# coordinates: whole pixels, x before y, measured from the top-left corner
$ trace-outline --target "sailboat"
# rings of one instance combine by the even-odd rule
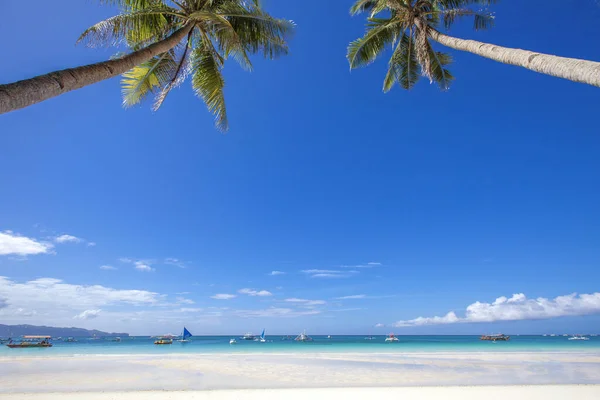
[[[258,338],[255,339],[255,341],[260,341],[258,342],[264,343],[266,342],[265,335],[265,330],[264,328],[261,334]]]
[[[187,329],[187,328],[184,327],[183,330],[181,337],[183,337],[177,342],[184,343],[190,342],[189,338],[193,336]]]

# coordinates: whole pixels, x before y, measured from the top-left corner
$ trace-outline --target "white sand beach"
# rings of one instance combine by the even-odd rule
[[[188,354],[142,355],[84,355],[27,357],[22,355],[0,357],[0,393],[11,400],[26,393],[64,393],[180,391],[193,391],[319,388],[389,388],[457,386],[552,385],[589,385],[600,384],[600,352],[504,353],[449,352],[445,353],[411,353],[377,354],[355,353],[284,354]],[[592,391],[597,389],[576,389],[581,386],[565,386],[574,390]]]
[[[439,399],[448,400],[556,400],[570,399],[585,400],[597,400],[600,396],[600,386],[594,385],[566,385],[562,386],[498,386],[470,387],[428,387],[394,388],[317,389],[238,390],[212,391],[199,392],[195,391],[188,392],[178,391],[167,392],[161,391],[137,392],[72,393],[22,394],[0,395],[0,399],[7,400],[241,400],[282,400],[329,399],[362,400],[366,399],[393,400],[399,399],[408,400],[435,400]]]

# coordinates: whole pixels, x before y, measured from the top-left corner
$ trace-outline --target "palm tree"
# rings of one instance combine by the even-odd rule
[[[432,47],[430,40],[434,40],[447,47],[457,50],[465,51],[503,63],[519,66],[538,72],[600,87],[600,63],[577,59],[567,58],[498,46],[481,42],[448,36],[440,32],[441,24],[447,29],[460,17],[473,17],[475,30],[486,29],[493,26],[494,16],[485,9],[475,11],[472,6],[488,6],[497,2],[496,0],[358,0],[352,7],[350,13],[354,15],[364,12],[370,12],[365,36],[351,43],[348,48],[347,56],[352,69],[370,64],[382,53],[387,45],[391,45],[393,50],[383,88],[386,93],[397,83],[405,89],[411,89],[422,75],[437,83],[442,90],[446,90],[454,78],[447,68],[452,59],[448,54],[436,51]]]
[[[223,130],[227,130],[227,119],[223,89],[225,84],[221,71],[227,58],[232,57],[245,69],[252,70],[249,54],[261,53],[267,58],[272,59],[289,52],[285,38],[294,29],[291,21],[274,18],[260,8],[258,0],[100,0],[104,3],[114,4],[122,7],[122,13],[92,26],[81,35],[78,42],[84,41],[91,45],[126,45],[133,52],[123,55],[118,55],[109,61],[58,71],[9,84],[0,85],[0,114],[28,106],[88,85],[123,74],[122,82],[123,102],[125,106],[135,105],[152,93],[156,95],[154,110],[158,109],[171,89],[179,85],[189,76],[195,93],[202,98],[211,112],[215,114],[217,127]]]

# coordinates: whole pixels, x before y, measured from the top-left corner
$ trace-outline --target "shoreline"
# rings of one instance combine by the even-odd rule
[[[513,400],[561,400],[571,398],[579,400],[594,400],[600,398],[600,385],[543,385],[537,386],[531,385],[509,386],[466,386],[383,388],[370,387],[350,389],[346,388],[300,389],[233,390],[213,391],[165,391],[97,392],[51,393],[36,394],[26,393],[0,394],[0,399],[7,400],[187,400],[278,400],[282,399],[291,400],[311,398],[316,399],[327,399],[364,400],[364,398],[375,398],[383,400],[396,400],[400,397],[404,400],[479,400],[484,398],[494,400],[509,398]]]

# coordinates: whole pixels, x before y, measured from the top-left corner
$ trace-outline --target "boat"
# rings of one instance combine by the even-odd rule
[[[561,335],[564,337],[568,337],[570,335],[566,334]]]
[[[568,340],[581,340],[585,341],[589,340],[589,338],[581,335],[575,335],[573,336],[568,338]]]
[[[511,337],[503,334],[494,334],[492,335],[482,335],[480,338],[480,340],[496,342],[497,341],[509,341]]]
[[[283,341],[291,340],[293,339],[292,336],[286,335],[288,336],[284,336],[280,339]]]
[[[254,339],[254,340],[259,342],[264,343],[266,342],[265,335],[265,330],[264,328],[260,336]]]
[[[249,332],[242,336],[240,339],[245,340],[247,340],[252,341],[256,339],[256,336]]]
[[[116,337],[110,340],[113,342],[121,342],[121,338],[120,337]]]
[[[184,326],[183,331],[181,337],[181,339],[177,342],[184,343],[190,342],[189,338],[193,336]]]
[[[399,340],[395,335],[394,333],[390,333],[385,339],[385,342],[398,342]]]
[[[548,336],[548,334],[544,334],[541,336],[546,337]]]
[[[72,337],[69,337],[62,340],[65,342],[77,342],[77,340]]]
[[[50,343],[51,336],[33,335],[35,336],[23,336],[23,339],[18,343],[11,340],[6,346],[10,348],[43,348],[52,347],[52,343]]]
[[[331,335],[329,335],[328,334],[327,339],[332,339]]]
[[[367,340],[373,340],[377,339],[373,336],[368,336],[363,339]]]
[[[230,339],[229,344],[231,345],[233,344],[237,344],[237,342],[235,338],[231,338],[233,339]]]
[[[556,334],[550,334],[550,337],[556,337]]]
[[[168,336],[158,337],[156,341],[153,343],[156,345],[169,345],[173,343],[172,335],[171,337],[170,335]]]
[[[306,334],[306,331],[305,331],[299,335],[294,339],[295,341],[306,342],[311,342],[314,340]]]

